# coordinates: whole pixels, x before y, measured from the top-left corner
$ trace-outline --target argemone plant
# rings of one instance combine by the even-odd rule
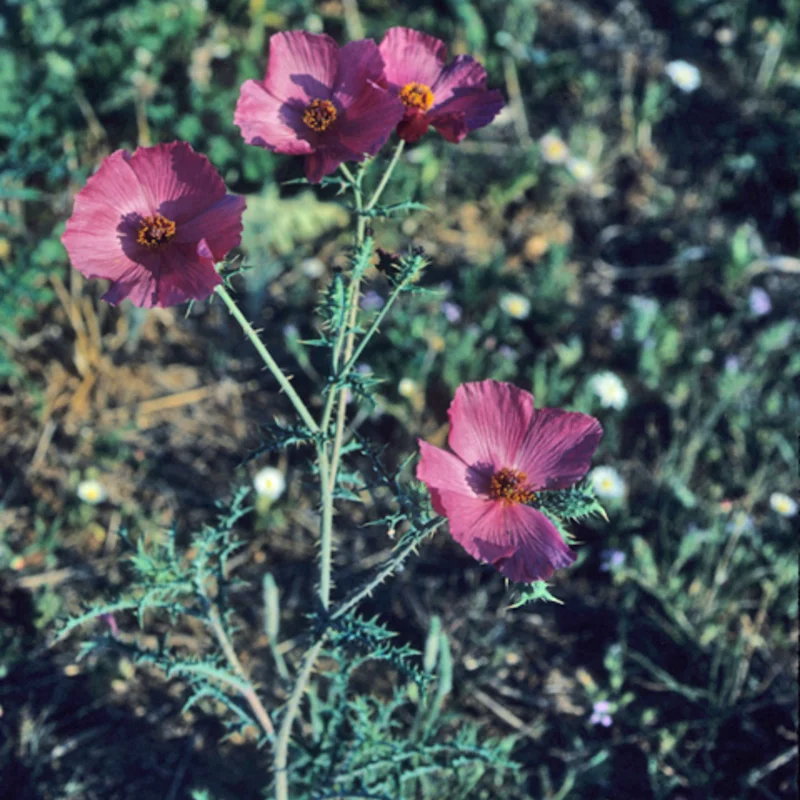
[[[302,639],[306,651],[299,661],[288,664],[280,648],[280,580],[266,572],[263,587],[265,626],[274,662],[264,668],[274,676],[274,686],[255,686],[237,654],[229,583],[237,520],[247,513],[246,490],[237,491],[216,522],[195,534],[187,552],[180,552],[173,533],[165,543],[150,545],[138,539],[131,560],[137,579],[122,596],[65,623],[59,635],[102,617],[105,631],[85,646],[114,647],[187,683],[190,704],[223,703],[230,728],[257,728],[272,757],[272,774],[264,777],[275,797],[428,797],[436,783],[464,792],[484,773],[515,770],[506,742],[478,739],[474,728],[443,728],[440,712],[452,685],[452,664],[446,636],[433,626],[423,660],[376,620],[358,615],[360,603],[401,567],[446,522],[451,535],[474,559],[493,566],[514,585],[514,603],[551,598],[545,581],[575,560],[565,522],[602,511],[589,487],[581,484],[603,431],[592,416],[536,406],[531,394],[507,383],[488,380],[460,385],[450,407],[449,451],[420,440],[416,477],[390,471],[376,448],[348,432],[349,419],[376,381],[357,367],[367,345],[383,332],[393,306],[402,293],[417,292],[429,259],[419,247],[398,255],[380,251],[380,265],[392,289],[383,303],[360,303],[362,284],[378,250],[370,221],[416,207],[412,202],[385,207],[380,200],[406,144],[416,142],[432,128],[453,144],[492,121],[504,104],[500,92],[486,88],[486,70],[468,55],[447,62],[444,42],[408,28],[392,28],[381,42],[357,41],[340,48],[327,36],[293,31],[272,36],[265,79],[244,82],[233,119],[248,144],[305,159],[306,180],[335,188],[352,200],[354,235],[348,270],[336,273],[321,295],[318,347],[327,355],[327,369],[318,414],[281,369],[233,297],[231,281],[241,269],[228,254],[240,244],[245,200],[230,194],[209,160],[181,141],[110,154],[78,194],[63,240],[74,267],[86,276],[112,282],[103,299],[114,305],[127,298],[139,307],[167,307],[210,298],[222,300],[297,413],[293,424],[270,422],[270,451],[295,445],[313,454],[307,469],[318,485],[319,563],[313,615]],[[364,485],[381,488],[393,498],[393,509],[377,521],[397,534],[393,554],[364,582],[345,593],[334,592],[333,551],[334,525],[346,512],[342,461],[360,461]],[[132,635],[127,612],[135,612],[139,624],[172,624],[184,615],[203,622],[213,643],[205,653],[189,655],[165,641],[158,650],[147,649]],[[382,698],[355,694],[350,678],[362,663],[375,659],[388,662],[398,685]],[[255,483],[265,508],[284,491],[284,475],[262,468]],[[399,141],[381,177],[370,177],[379,152],[395,131]]]

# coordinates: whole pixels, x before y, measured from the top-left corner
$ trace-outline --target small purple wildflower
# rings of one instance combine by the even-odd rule
[[[385,303],[384,299],[376,292],[372,290],[370,290],[361,298],[360,305],[364,311],[376,311],[381,309]]]
[[[616,320],[612,325],[610,331],[611,338],[615,341],[621,340],[624,334],[624,323],[620,320]]]
[[[605,727],[610,727],[613,720],[610,713],[611,709],[611,704],[606,701],[600,701],[593,704],[593,712],[590,719],[590,724],[595,725],[599,724]]]
[[[757,287],[753,287],[749,293],[748,302],[751,311],[758,316],[763,316],[769,314],[772,309],[772,304],[770,296],[763,288]]]
[[[623,566],[626,560],[626,556],[625,553],[619,550],[611,549],[601,551],[601,571],[614,571]]]
[[[452,324],[456,324],[461,320],[462,314],[462,310],[460,306],[450,301],[443,301],[441,308],[447,320]]]
[[[518,357],[518,352],[508,345],[502,345],[497,349],[497,354],[506,360],[515,361]]]
[[[735,374],[739,372],[741,364],[740,360],[737,356],[733,355],[728,355],[725,360],[724,368],[726,373]]]

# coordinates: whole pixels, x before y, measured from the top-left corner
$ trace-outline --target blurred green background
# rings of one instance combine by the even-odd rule
[[[244,522],[242,577],[255,585],[268,567],[281,585],[286,632],[302,624],[314,571],[315,519],[304,458],[291,451],[241,463],[260,442],[259,425],[291,411],[216,303],[148,312],[101,304],[102,289],[71,271],[59,240],[75,194],[105,155],[119,148],[183,138],[208,156],[234,191],[248,196],[240,299],[306,397],[318,401],[320,365],[302,342],[314,335],[316,294],[346,257],[348,216],[328,191],[281,184],[302,174],[302,162],[245,145],[231,119],[242,80],[262,77],[269,35],[301,27],[345,41],[406,24],[441,37],[450,51],[479,57],[509,105],[492,125],[453,147],[432,133],[406,152],[385,199],[423,201],[430,210],[375,224],[378,243],[390,251],[421,244],[434,261],[424,280],[432,292],[405,300],[364,360],[380,379],[376,406],[353,406],[354,425],[402,462],[419,436],[442,443],[448,403],[459,382],[494,377],[532,390],[538,403],[595,413],[607,430],[594,462],[617,471],[605,488],[610,521],[579,528],[579,562],[556,577],[551,591],[564,602],[509,610],[505,582],[440,534],[370,608],[419,648],[436,614],[453,648],[454,682],[446,707],[453,726],[477,720],[487,735],[505,736],[521,770],[513,776],[484,776],[461,797],[604,798],[791,798],[797,793],[797,520],[773,493],[796,494],[800,284],[800,1],[666,0],[656,3],[603,0],[411,0],[157,2],[5,0],[0,27],[0,786],[14,798],[186,797],[202,787],[214,798],[255,797],[264,784],[263,756],[241,737],[222,743],[212,709],[180,715],[180,689],[111,654],[76,663],[77,644],[48,646],[52,621],[125,581],[121,529],[152,537],[174,522],[189,527],[208,518],[213,502],[268,462],[287,473],[288,491],[276,504]],[[337,562],[345,586],[392,546],[384,531],[364,526],[385,497],[339,513]],[[266,667],[257,591],[243,590],[243,634],[249,663],[277,703],[284,698]],[[665,65],[683,59],[699,70],[700,85],[688,92],[671,80]],[[94,477],[109,495],[97,506],[81,501],[76,488]],[[366,310],[380,306],[388,287],[375,270],[363,300]],[[609,371],[624,388],[610,399],[595,379]],[[561,137],[571,159],[555,164],[547,135]],[[120,620],[125,635],[136,636],[134,620]],[[200,633],[181,631],[190,650]]]

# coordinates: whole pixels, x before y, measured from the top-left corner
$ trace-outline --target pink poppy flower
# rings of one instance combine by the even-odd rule
[[[450,64],[446,65],[446,48],[443,42],[429,35],[404,27],[396,27],[388,30],[380,46],[380,51],[386,63],[385,72],[389,90],[399,96],[405,108],[405,117],[398,127],[398,135],[408,142],[415,142],[427,132],[429,126],[434,126],[446,140],[457,144],[471,131],[489,124],[505,104],[500,91],[486,89],[486,71],[476,60],[466,55],[456,57]]]
[[[435,511],[448,518],[451,534],[476,560],[493,564],[501,573],[514,582],[525,583],[548,579],[556,568],[568,567],[576,558],[548,517],[531,505],[541,490],[566,489],[585,475],[602,433],[600,423],[591,416],[549,408],[534,410],[534,396],[510,384],[490,380],[460,385],[449,410],[451,453],[420,440],[421,456],[416,477],[427,485]]]
[[[227,194],[224,182],[206,157],[195,152],[187,142],[175,142],[137,149],[133,155],[122,149],[109,155],[75,198],[73,211],[61,240],[74,267],[88,278],[103,278],[113,282],[103,299],[115,305],[127,297],[138,307],[168,307],[193,299],[200,300],[208,297],[221,280],[214,265],[240,242],[245,199]]]
[[[306,156],[305,171],[308,180],[316,184],[346,161],[363,161],[366,155],[374,155],[382,147],[403,115],[403,104],[379,85],[383,77],[384,63],[376,44],[369,39],[350,43],[340,49],[331,37],[299,31],[274,34],[270,40],[268,65],[263,82],[248,80],[241,87],[234,118],[246,142],[280,153]]]

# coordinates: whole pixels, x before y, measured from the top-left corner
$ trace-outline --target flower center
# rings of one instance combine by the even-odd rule
[[[507,468],[503,468],[492,476],[489,489],[489,497],[494,500],[503,500],[506,505],[518,503],[528,503],[536,498],[535,492],[528,486],[526,473],[518,470]]]
[[[317,132],[322,132],[329,128],[337,118],[337,113],[334,104],[328,100],[314,99],[306,108],[303,117],[303,121],[308,127]]]
[[[140,223],[137,238],[138,243],[147,247],[152,248],[158,247],[164,245],[174,237],[176,232],[176,223],[166,218],[160,214],[156,213],[155,215],[144,217]]]
[[[419,83],[413,82],[404,86],[399,93],[399,98],[407,108],[418,109],[424,112],[428,110],[433,105],[434,99],[433,93],[427,85]]]

